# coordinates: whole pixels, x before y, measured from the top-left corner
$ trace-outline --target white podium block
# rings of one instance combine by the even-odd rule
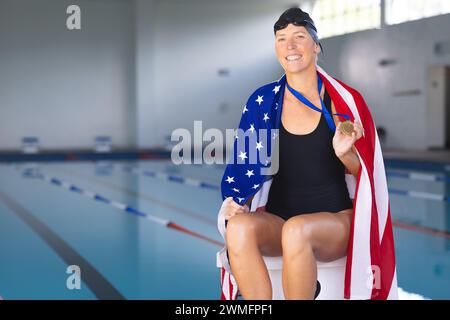
[[[346,257],[345,257],[329,262],[317,262],[318,281],[320,282],[321,288],[319,295],[316,299],[319,300],[344,300],[344,285],[345,275]],[[273,300],[285,300],[282,284],[282,257],[263,257],[267,267],[272,286]],[[217,261],[216,265],[219,269],[223,266],[218,252],[216,261]]]
[[[112,138],[109,136],[96,136],[95,139],[94,151],[100,153],[106,153],[111,152],[112,148]]]
[[[23,137],[22,140],[22,152],[26,154],[35,154],[39,152],[39,139],[38,137],[30,136],[28,137]]]

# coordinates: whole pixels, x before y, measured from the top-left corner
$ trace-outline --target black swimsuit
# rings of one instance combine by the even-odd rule
[[[292,134],[286,130],[280,119],[279,156],[279,170],[274,177],[269,193],[265,210],[286,220],[293,216],[301,214],[319,212],[337,212],[354,207],[349,195],[345,179],[345,168],[341,161],[335,155],[332,143],[334,133],[330,130],[322,112],[318,127],[313,132],[303,135]],[[331,99],[325,89],[324,103],[331,115]]]

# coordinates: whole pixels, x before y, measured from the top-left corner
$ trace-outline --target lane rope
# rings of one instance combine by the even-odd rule
[[[95,201],[103,203],[120,210],[123,212],[135,215],[139,217],[144,218],[162,226],[190,235],[221,247],[223,247],[224,244],[180,225],[174,222],[154,215],[148,214],[133,207],[120,202],[108,199],[108,198],[96,193],[82,188],[58,178],[52,177],[43,173],[30,171],[31,172],[24,172],[25,175],[31,177],[43,180],[53,185],[84,196],[89,198]]]

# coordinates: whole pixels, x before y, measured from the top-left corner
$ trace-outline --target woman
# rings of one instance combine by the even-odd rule
[[[252,198],[241,198],[236,195],[226,196],[229,185],[235,182],[233,172],[238,166],[228,166],[222,181],[222,191],[226,198],[222,206],[221,212],[227,221],[225,238],[230,266],[240,292],[244,299],[272,299],[272,285],[262,256],[283,256],[282,284],[286,299],[314,299],[319,292],[316,261],[332,261],[346,256],[350,237],[353,211],[353,206],[345,180],[345,171],[350,172],[356,179],[360,173],[361,164],[354,144],[365,134],[362,125],[357,120],[353,124],[353,131],[345,132],[341,129],[341,123],[329,94],[318,75],[317,60],[321,48],[312,19],[299,8],[291,8],[282,14],[274,27],[276,55],[284,70],[287,90],[282,90],[280,123],[273,125],[279,128],[279,170],[272,178],[265,209],[255,214],[249,211],[248,206],[236,203],[245,199],[250,203]],[[242,190],[233,187],[232,192],[242,194]],[[255,170],[247,170],[249,179]],[[255,183],[253,189],[257,190],[261,183]],[[259,105],[264,98],[258,95]],[[274,92],[282,89],[275,87]],[[265,119],[271,118],[265,113]]]

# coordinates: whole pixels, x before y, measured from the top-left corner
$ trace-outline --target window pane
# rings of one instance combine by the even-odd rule
[[[312,18],[316,21],[319,32],[319,36],[323,38],[352,32],[380,27],[380,18],[381,14],[380,9],[380,0],[316,0],[312,10]]]
[[[386,24],[396,24],[408,21],[416,20],[421,19],[427,17],[450,13],[450,0],[386,0]]]

